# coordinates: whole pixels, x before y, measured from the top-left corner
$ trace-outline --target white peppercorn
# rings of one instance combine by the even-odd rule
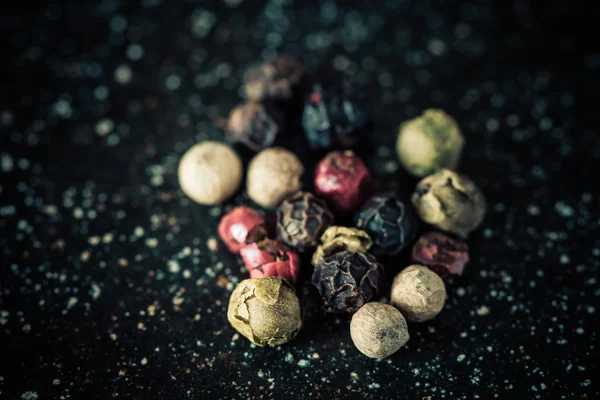
[[[213,141],[205,141],[190,148],[183,156],[179,164],[178,173],[179,183],[184,193],[193,200],[200,204],[209,205],[220,203],[232,196],[240,186],[243,173],[243,165],[238,155],[227,145]]]
[[[391,298],[391,303],[400,310],[409,321],[418,322],[426,321],[434,318],[443,309],[447,295],[443,281],[437,274],[426,267],[414,264],[406,268],[395,277],[392,285]]]
[[[350,326],[351,337],[354,344],[361,353],[371,358],[384,358],[393,354],[401,348],[409,339],[409,335],[405,318],[397,309],[392,306],[381,303],[373,302],[366,304],[362,307],[353,315]]]
[[[279,205],[284,199],[302,188],[302,177],[304,172],[304,168],[298,158],[291,152],[283,148],[273,147],[262,151],[253,158],[249,164],[247,178],[247,191],[250,198],[259,205],[265,208],[273,208]]]

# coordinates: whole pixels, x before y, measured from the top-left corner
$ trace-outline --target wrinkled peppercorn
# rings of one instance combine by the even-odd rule
[[[230,141],[242,143],[255,152],[272,145],[280,132],[283,122],[283,117],[279,110],[272,105],[251,101],[246,103],[239,105],[232,110],[229,116],[225,129],[226,136]]]
[[[426,267],[419,265],[411,265],[398,274],[393,281],[391,293],[391,303],[400,310],[409,321],[418,322],[426,321],[434,318],[443,308],[446,300],[447,294],[443,281],[438,275]]]
[[[303,310],[295,291],[291,285],[281,278],[275,277],[256,279],[247,279],[241,282],[232,293],[229,302],[227,314],[228,320],[237,331],[256,345],[261,346],[268,345],[272,347],[286,343],[295,337],[302,326]]]
[[[358,229],[340,226],[330,226],[323,234],[321,238],[322,244],[318,246],[312,258],[311,262],[313,266],[317,266],[322,258],[329,256],[335,253],[347,250],[362,253],[366,253],[372,245],[372,241],[366,232]]]
[[[424,177],[443,168],[455,169],[458,165],[464,144],[464,138],[455,120],[441,110],[428,109],[420,116],[405,122],[400,127],[399,134],[397,139],[396,148],[399,159],[408,172],[417,177]]]
[[[241,248],[246,245],[260,240],[267,236],[267,232],[264,217],[257,211],[247,207],[241,206],[234,209],[222,217],[218,227],[218,232],[220,237],[232,253],[238,253]]]
[[[465,264],[469,261],[469,249],[467,243],[450,237],[444,233],[438,232],[428,232],[420,238],[413,247],[412,252],[412,259],[415,263],[426,266],[444,278],[451,274],[462,275]]]
[[[409,339],[408,327],[404,317],[395,307],[385,304],[374,302],[366,304],[353,315],[350,326],[351,338],[354,344],[360,352],[369,357],[378,359],[387,357],[393,354],[401,348]]]
[[[425,222],[445,231],[455,233],[464,237],[479,226],[483,220],[486,210],[486,204],[484,196],[475,183],[465,176],[446,169],[444,169],[425,178],[418,183],[411,200],[420,218]]]
[[[278,206],[283,199],[301,189],[303,183],[302,179],[304,171],[304,167],[296,155],[285,149],[276,147],[263,150],[254,157],[249,163],[246,183],[246,187],[249,197],[256,203],[265,208],[272,208]]]
[[[313,195],[312,193],[300,191],[287,198],[282,202],[277,210],[277,223],[276,234],[277,238],[302,252],[306,250],[317,246],[319,238],[325,230],[333,221],[333,216],[324,201]]]
[[[345,148],[351,148],[359,144],[361,138],[368,126],[369,120],[367,109],[368,102],[363,93],[358,90],[346,79],[342,79],[341,82],[323,80],[313,84],[312,88],[305,101],[302,122],[309,145],[314,149]]]
[[[379,293],[379,286],[383,273],[383,268],[372,255],[348,251],[342,251],[323,258],[315,268],[312,277],[312,283],[318,290],[324,303],[324,311],[336,313],[354,313]]]
[[[315,193],[325,198],[332,207],[333,212],[339,215],[346,215],[354,213],[372,193],[373,189],[371,176],[369,171],[361,159],[354,152],[349,151],[337,151],[329,153],[325,158],[318,163],[315,169]]]
[[[402,202],[392,197],[388,197],[374,196],[367,200],[355,216],[354,220],[356,227],[367,232],[373,241],[372,251],[378,255],[397,255],[416,235],[418,228],[418,221],[409,208]]]
[[[292,97],[294,93],[300,86],[306,74],[306,70],[303,64],[295,58],[287,56],[280,56],[271,61],[264,62],[249,68],[244,75],[244,89],[246,97],[253,100],[270,100],[277,101],[286,100]]]
[[[300,273],[300,258],[297,252],[291,249],[280,241],[266,238],[260,241],[250,244],[244,247],[240,250],[240,254],[249,272],[251,278],[261,278],[275,276],[285,279],[292,284],[296,283]]]

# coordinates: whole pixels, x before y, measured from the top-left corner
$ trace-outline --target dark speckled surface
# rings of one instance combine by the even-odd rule
[[[598,56],[576,53],[574,31],[565,24],[577,16],[568,2],[503,1],[489,2],[388,1],[351,3],[270,1],[259,7],[252,1],[143,1],[139,4],[106,0],[99,2],[67,2],[32,10],[15,3],[1,12],[2,57],[0,95],[0,399],[389,398],[597,398],[600,237],[597,176],[600,148],[596,131],[574,119],[586,112],[575,100],[575,84],[598,72]],[[221,208],[193,205],[177,187],[176,165],[183,152],[197,141],[224,137],[212,123],[240,101],[238,89],[243,70],[250,62],[279,53],[297,55],[312,69],[344,69],[366,86],[374,108],[373,148],[362,152],[376,179],[377,189],[408,195],[416,183],[400,170],[392,147],[398,125],[428,107],[441,107],[456,118],[468,139],[462,170],[481,186],[491,206],[483,227],[470,237],[471,260],[463,276],[447,281],[449,299],[442,314],[431,323],[411,324],[409,344],[388,360],[374,361],[362,356],[351,343],[347,319],[323,315],[307,276],[299,292],[306,307],[305,327],[296,340],[277,349],[254,348],[227,325],[226,307],[231,290],[246,274],[239,261],[215,241],[217,220],[231,205],[249,202],[243,193]],[[290,145],[311,166],[316,157],[308,156],[298,131],[289,127]],[[385,261],[389,278],[408,261]]]

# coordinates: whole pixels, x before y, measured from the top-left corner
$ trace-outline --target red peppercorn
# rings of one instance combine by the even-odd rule
[[[415,244],[412,250],[412,258],[414,262],[426,266],[444,278],[451,274],[460,275],[462,274],[465,264],[469,261],[468,246],[465,242],[452,238],[445,234],[440,232],[428,232],[421,237]]]
[[[363,162],[354,152],[348,150],[346,151],[337,151],[329,153],[325,158],[318,163],[315,169],[315,192],[326,199],[331,204],[333,211],[339,215],[347,215],[352,213],[357,210],[372,193],[373,190],[371,174]]]
[[[280,277],[287,280],[292,284],[296,283],[300,273],[300,258],[297,252],[293,250],[280,241],[266,238],[258,242],[247,245],[240,250],[240,254],[252,278]]]
[[[231,252],[238,254],[240,249],[246,245],[262,239],[267,236],[264,217],[257,211],[247,207],[241,206],[234,209],[221,218],[218,228],[218,234]]]

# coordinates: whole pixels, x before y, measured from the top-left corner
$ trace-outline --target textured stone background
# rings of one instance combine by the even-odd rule
[[[600,57],[575,52],[575,32],[566,26],[578,16],[568,2],[502,1],[445,2],[424,0],[342,3],[293,1],[173,1],[145,0],[138,4],[108,0],[97,2],[62,2],[36,10],[16,3],[1,11],[2,58],[0,100],[0,397],[10,399],[122,399],[295,398],[594,398],[598,396],[598,274],[600,246],[598,173],[600,147],[597,135],[586,123],[581,105],[575,113],[575,84],[598,72]],[[483,227],[470,238],[472,261],[463,276],[448,281],[449,300],[441,316],[427,324],[410,324],[410,343],[390,359],[375,362],[361,355],[351,344],[347,319],[322,315],[314,289],[306,281],[300,292],[306,308],[305,328],[294,342],[276,349],[253,348],[226,324],[226,307],[231,290],[246,274],[238,260],[219,246],[215,236],[218,219],[231,205],[249,201],[243,193],[222,208],[193,205],[177,188],[177,160],[190,145],[208,138],[220,140],[224,135],[211,123],[240,101],[238,89],[241,75],[248,63],[280,53],[298,55],[311,69],[344,69],[366,86],[374,109],[373,149],[363,151],[379,190],[409,195],[416,182],[400,171],[392,148],[398,124],[428,107],[440,107],[456,117],[468,140],[462,169],[482,187],[491,207]],[[407,262],[403,259],[386,265],[389,279]],[[302,146],[293,145],[309,166],[314,160]],[[301,131],[289,129],[291,141],[301,143]]]

